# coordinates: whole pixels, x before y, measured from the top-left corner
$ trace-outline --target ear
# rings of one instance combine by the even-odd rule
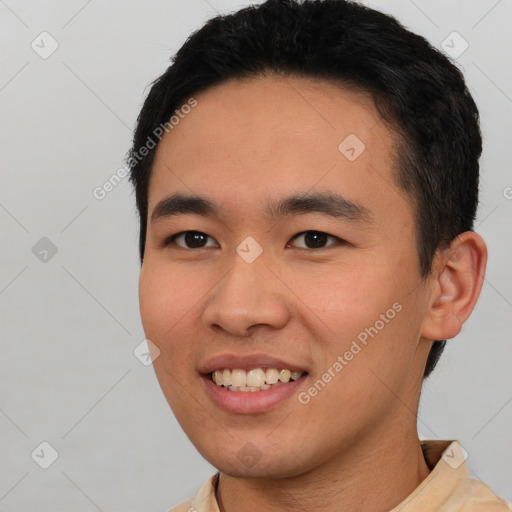
[[[473,310],[478,298],[483,284],[487,260],[487,247],[482,238],[474,232],[469,231],[461,234],[453,240],[449,247],[438,251],[433,261],[431,277],[431,292],[429,296],[428,309],[422,327],[422,337],[432,340],[443,340],[455,337],[460,331],[463,325]]]

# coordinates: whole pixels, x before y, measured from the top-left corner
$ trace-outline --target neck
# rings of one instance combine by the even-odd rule
[[[374,435],[372,439],[365,438],[363,442],[357,443],[357,447],[336,455],[322,465],[295,477],[279,478],[258,477],[240,478],[221,473],[217,491],[217,499],[221,512],[275,512],[290,509],[298,511],[322,510],[322,512],[361,512],[365,511],[380,512],[389,511],[410,495],[419,484],[427,477],[430,471],[424,459],[414,423],[412,431],[406,431],[395,424],[392,435]]]

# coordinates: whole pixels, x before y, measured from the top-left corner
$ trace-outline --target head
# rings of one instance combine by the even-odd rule
[[[339,449],[371,430],[370,425],[389,422],[397,393],[417,403],[421,380],[432,372],[447,338],[455,336],[477,300],[485,265],[485,245],[472,230],[478,199],[478,179],[481,142],[477,109],[459,70],[423,38],[406,30],[394,18],[355,3],[342,0],[308,1],[274,0],[211,20],[186,41],[165,73],[155,81],[140,113],[129,160],[140,218],[141,312],[146,335],[162,351],[154,365],[164,393],[188,435],[206,457],[222,466],[222,457],[201,435],[207,427],[226,439],[251,425],[253,439],[262,439],[270,417],[277,423],[277,408],[256,416],[221,413],[207,400],[199,374],[207,372],[210,357],[229,352],[290,354],[295,368],[306,372],[309,388],[331,369],[328,387],[305,394],[285,411],[325,415],[329,403],[352,409],[352,425],[333,425],[333,433],[346,426]],[[304,455],[303,469],[331,452],[327,445]],[[275,464],[291,475],[295,470],[283,462],[286,455],[275,436]],[[375,403],[354,404],[358,389],[377,397]],[[343,369],[335,369],[336,354],[347,354]],[[287,425],[282,439],[300,435]],[[249,263],[242,255],[245,250],[257,257]],[[307,230],[311,233],[292,241],[290,236]],[[176,238],[171,236],[186,231],[198,232]]]

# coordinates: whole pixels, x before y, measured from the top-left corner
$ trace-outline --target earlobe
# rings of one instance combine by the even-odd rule
[[[485,242],[478,234],[469,231],[463,233],[453,240],[449,247],[438,251],[433,264],[431,294],[429,300],[427,313],[425,317],[422,329],[422,337],[433,340],[450,339],[457,335],[474,308],[480,293],[483,284],[487,259],[487,250]]]

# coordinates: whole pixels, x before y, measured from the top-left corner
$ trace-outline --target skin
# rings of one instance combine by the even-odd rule
[[[431,275],[424,279],[419,272],[413,198],[398,188],[394,178],[393,131],[379,117],[370,97],[327,82],[273,75],[224,83],[195,96],[199,103],[158,145],[150,183],[148,231],[139,289],[141,313],[145,334],[162,351],[153,364],[161,387],[179,423],[201,454],[221,472],[217,498],[222,512],[267,510],[388,511],[407,497],[429,473],[418,440],[416,418],[424,368],[432,340],[455,337],[473,308],[481,288],[486,262],[485,244],[476,233],[465,233],[436,255]],[[259,414],[236,414],[223,410],[208,397],[197,369],[205,360],[222,353],[252,354],[260,351],[307,367],[309,374],[298,391],[305,391],[346,351],[360,332],[372,325],[396,302],[403,308],[306,406],[298,402],[296,393],[272,410]],[[294,194],[324,191],[336,192],[368,209],[373,221],[366,223],[312,213],[269,219],[262,209],[265,202]],[[151,223],[151,213],[161,200],[177,192],[209,197],[223,208],[218,216],[206,217],[194,214],[159,218]],[[205,248],[187,248],[183,237],[164,248],[161,243],[169,236],[189,229],[209,235]],[[355,134],[367,147],[355,161],[349,161],[337,147],[350,134]],[[238,245],[251,235],[264,250],[250,265],[235,252]],[[326,239],[323,249],[311,248],[306,236],[295,236],[310,229],[337,237]],[[250,442],[257,448],[260,459],[250,467],[236,456]]]

